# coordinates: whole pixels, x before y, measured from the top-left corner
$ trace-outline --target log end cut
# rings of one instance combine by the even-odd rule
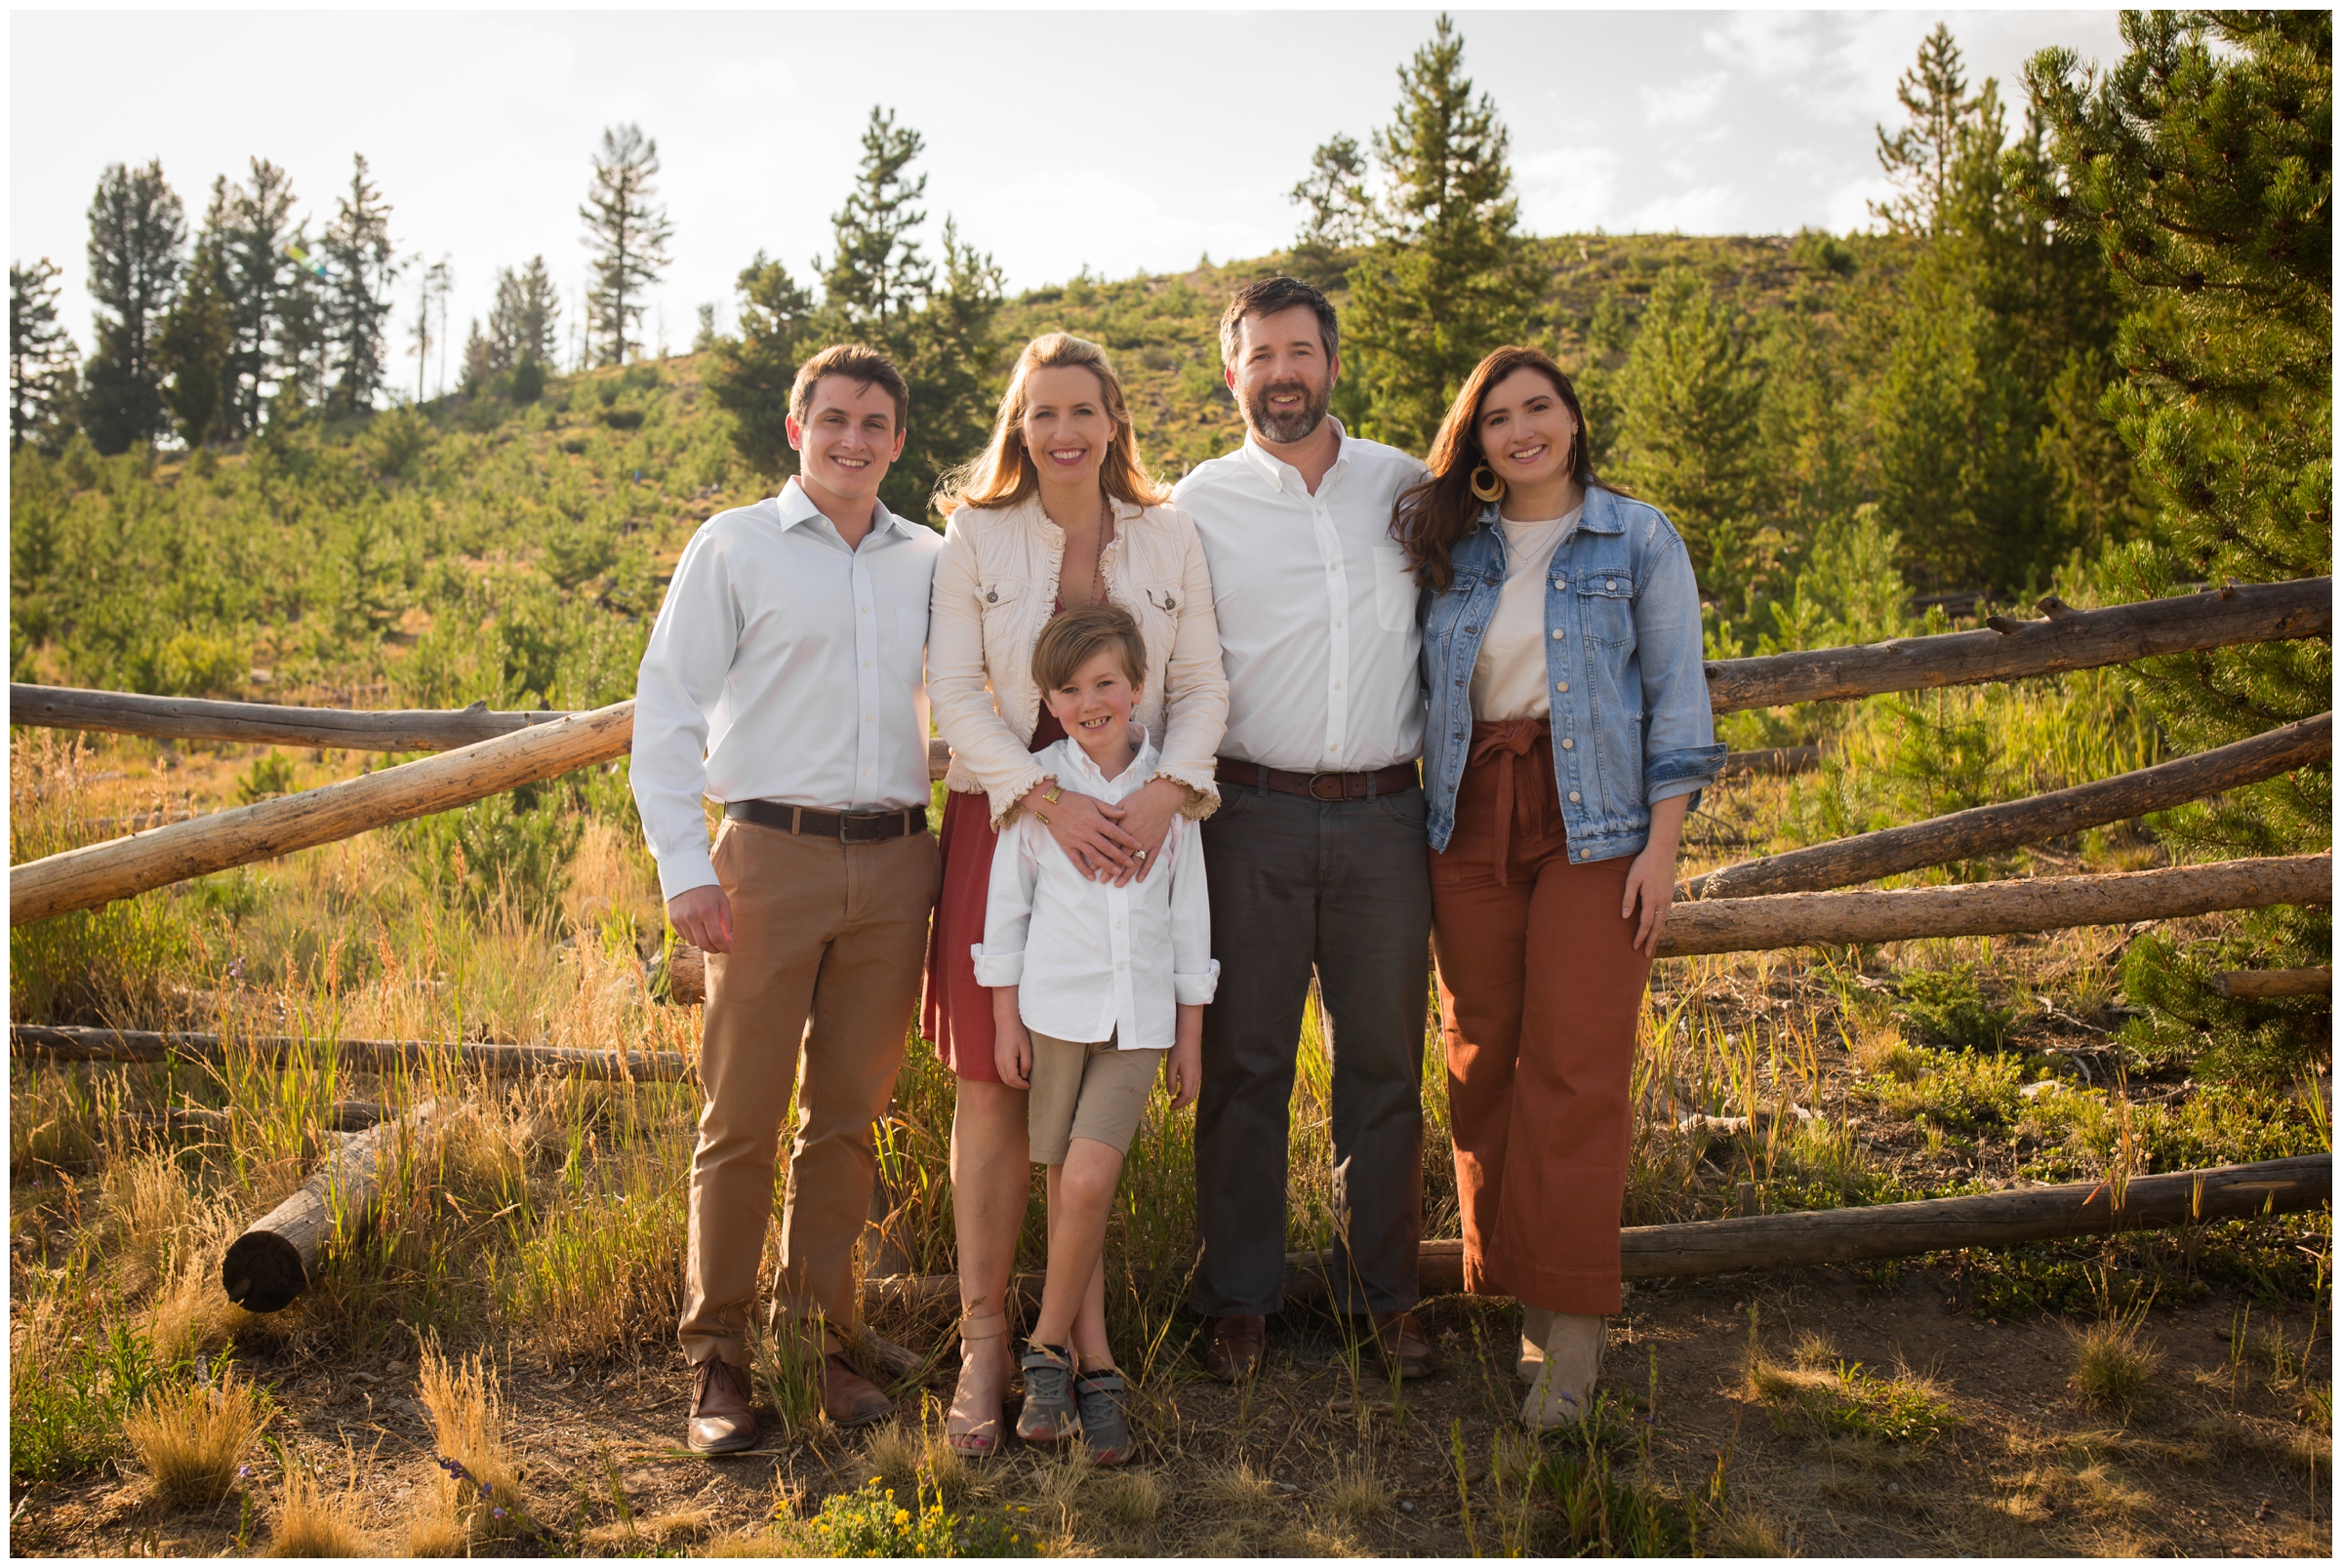
[[[229,1301],[258,1314],[281,1310],[301,1296],[308,1283],[300,1250],[292,1240],[273,1231],[256,1228],[241,1235],[229,1248],[222,1262],[222,1282]]]

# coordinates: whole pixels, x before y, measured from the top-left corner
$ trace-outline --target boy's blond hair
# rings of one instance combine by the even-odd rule
[[[1110,602],[1066,611],[1050,620],[1039,634],[1032,656],[1032,672],[1043,696],[1060,688],[1101,651],[1116,651],[1134,692],[1144,686],[1146,650],[1142,630],[1130,612]]]

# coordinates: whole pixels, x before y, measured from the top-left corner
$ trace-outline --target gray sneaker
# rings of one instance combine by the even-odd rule
[[[1071,1435],[1077,1415],[1069,1386],[1073,1376],[1074,1365],[1070,1349],[1030,1343],[1020,1358],[1026,1391],[1024,1403],[1016,1424],[1017,1435],[1026,1442],[1039,1444],[1053,1443]]]
[[[1089,1464],[1103,1467],[1123,1464],[1135,1454],[1136,1447],[1127,1413],[1127,1384],[1117,1370],[1109,1368],[1100,1371],[1080,1373],[1073,1386]]]

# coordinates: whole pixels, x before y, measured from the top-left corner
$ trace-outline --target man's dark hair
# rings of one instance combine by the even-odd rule
[[[1257,280],[1239,289],[1228,305],[1220,323],[1220,343],[1224,367],[1233,369],[1236,365],[1242,321],[1248,316],[1269,316],[1298,305],[1309,305],[1316,317],[1323,348],[1329,361],[1338,358],[1339,324],[1335,308],[1322,292],[1304,281],[1281,275]]]
[[[875,383],[887,392],[894,406],[896,433],[907,428],[909,390],[905,378],[885,355],[862,344],[834,344],[810,357],[799,367],[790,390],[788,412],[801,425],[808,418],[817,382],[826,376],[842,376],[854,382],[864,389]]]

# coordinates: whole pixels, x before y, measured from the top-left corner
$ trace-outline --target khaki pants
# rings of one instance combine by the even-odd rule
[[[777,1307],[795,1316],[816,1313],[843,1330],[857,1321],[852,1251],[865,1226],[876,1169],[870,1125],[890,1098],[919,994],[927,928],[940,875],[936,844],[926,832],[877,844],[846,845],[728,820],[719,828],[711,856],[733,914],[733,952],[709,955],[701,1069],[704,1103],[689,1186],[689,1246],[680,1337],[687,1359],[747,1364],[747,1327],[771,1209],[779,1138],[793,1087],[799,1114],[787,1184]]]

